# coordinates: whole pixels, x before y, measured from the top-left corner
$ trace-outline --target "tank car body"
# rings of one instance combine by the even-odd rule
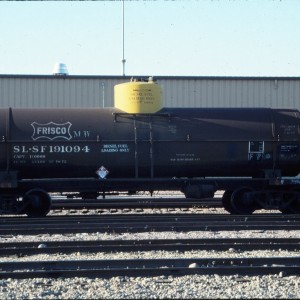
[[[187,197],[199,198],[212,196],[216,190],[225,190],[223,201],[224,207],[231,213],[251,213],[258,208],[276,208],[285,213],[299,213],[299,189],[296,181],[284,179],[298,175],[300,168],[300,111],[289,109],[252,108],[163,108],[154,113],[126,112],[117,108],[77,109],[26,109],[9,108],[0,110],[0,207],[2,212],[25,213],[31,216],[46,215],[51,207],[50,192],[104,193],[111,191],[133,191],[182,190]]]

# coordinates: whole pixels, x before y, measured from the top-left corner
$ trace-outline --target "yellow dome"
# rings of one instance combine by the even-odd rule
[[[162,98],[161,87],[153,81],[149,80],[148,82],[137,81],[133,81],[126,83],[119,84],[114,86],[114,103],[115,107],[128,113],[155,113],[162,108]]]

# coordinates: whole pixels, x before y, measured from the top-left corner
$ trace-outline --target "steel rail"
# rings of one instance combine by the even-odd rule
[[[113,233],[122,232],[177,231],[204,231],[245,230],[300,230],[300,220],[299,216],[276,216],[271,217],[261,216],[252,217],[248,216],[215,215],[205,216],[201,214],[177,214],[147,215],[133,215],[110,215],[100,216],[62,217],[51,217],[35,219],[25,218],[2,218],[0,222],[0,235],[13,235],[20,234],[24,235],[45,234],[60,234],[85,232],[89,233],[94,232],[106,232]]]
[[[265,214],[239,215],[222,214],[196,213],[175,213],[177,214],[167,213],[131,214],[116,213],[111,214],[93,215],[82,215],[84,214],[73,215],[49,216],[41,218],[29,218],[24,215],[20,216],[4,216],[0,217],[0,224],[12,223],[39,223],[43,222],[47,223],[54,222],[76,222],[80,221],[89,222],[102,221],[104,222],[113,220],[117,221],[118,220],[126,221],[127,219],[139,222],[145,219],[150,219],[154,221],[162,221],[165,219],[173,218],[175,220],[187,220],[196,219],[199,221],[208,221],[213,222],[217,221],[240,222],[255,222],[260,221],[279,222],[296,222],[300,221],[300,214],[290,214],[288,215],[279,213],[269,214],[270,213]]]
[[[252,276],[257,275],[261,275],[278,274],[282,272],[285,276],[296,275],[300,275],[300,257],[286,257],[250,258],[246,257],[242,258],[200,258],[178,259],[141,259],[87,260],[63,260],[26,262],[22,261],[8,262],[0,262],[0,278],[20,278],[55,277],[100,277],[102,278],[116,276],[150,276],[169,275],[178,276],[195,274],[202,275],[209,275],[213,274],[226,275],[231,275],[235,274]]]
[[[265,238],[261,239],[251,238],[219,238],[217,239],[183,239],[175,240],[171,239],[143,240],[98,240],[94,241],[90,240],[84,241],[58,241],[36,242],[22,242],[2,243],[0,247],[0,256],[17,256],[19,257],[27,255],[48,254],[60,253],[61,254],[68,254],[77,252],[84,253],[113,252],[155,251],[163,250],[166,251],[177,251],[206,250],[224,251],[231,249],[235,251],[271,250],[280,250],[300,251],[300,239],[296,238],[291,238],[287,239],[281,238]]]

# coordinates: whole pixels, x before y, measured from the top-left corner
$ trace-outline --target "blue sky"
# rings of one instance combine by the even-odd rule
[[[182,1],[125,1],[124,35],[125,67],[125,75],[216,76],[300,76],[300,0],[214,0]],[[122,75],[123,29],[123,1],[0,1],[0,74],[51,74],[55,62],[62,62],[66,64],[70,75]]]

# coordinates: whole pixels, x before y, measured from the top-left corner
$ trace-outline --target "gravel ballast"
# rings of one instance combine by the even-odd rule
[[[299,277],[293,276],[282,278],[278,276],[249,277],[229,276],[220,276],[216,275],[208,276],[195,276],[171,277],[152,277],[148,278],[140,277],[116,277],[109,279],[99,279],[79,278],[65,279],[61,278],[57,279],[14,280],[10,279],[0,281],[0,298],[5,299],[108,299],[190,299],[192,298],[197,299],[202,298],[206,299],[227,298],[262,298],[266,299],[273,298],[293,298],[297,299],[300,295],[298,286],[300,281]]]
[[[18,280],[14,279],[0,279],[0,299],[7,299],[131,299],[226,299],[251,298],[296,299],[300,298],[300,276],[286,276],[282,274],[263,276],[242,276],[238,275],[228,276],[215,275],[164,276],[152,277],[133,277],[121,276],[108,279],[96,278],[43,278]],[[168,232],[157,233],[153,232],[143,233],[105,234],[99,233],[89,234],[83,233],[71,235],[59,235],[19,236],[0,236],[0,243],[19,241],[37,241],[45,244],[49,241],[70,240],[99,240],[150,239],[221,238],[299,238],[299,231],[258,231],[224,231],[220,232],[198,231],[184,233]],[[22,261],[34,259],[38,260],[71,259],[96,259],[165,258],[173,258],[180,257],[189,258],[214,257],[218,258],[225,257],[258,257],[287,256],[300,256],[299,251],[270,250],[258,251],[235,251],[235,249],[228,249],[228,251],[189,251],[185,252],[173,251],[149,251],[126,253],[104,253],[88,254],[77,252],[69,255],[57,256],[41,254],[33,257],[1,257],[1,261]]]

